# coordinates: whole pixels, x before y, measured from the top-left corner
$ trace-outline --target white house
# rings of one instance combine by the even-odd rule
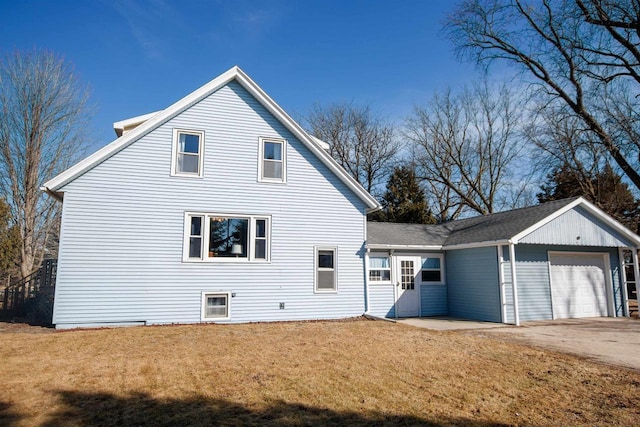
[[[326,154],[327,145],[308,134],[237,66],[164,110],[114,123],[118,139],[43,185],[46,192],[63,202],[61,233],[53,321],[57,328],[173,323],[236,322],[343,318],[365,314],[388,317],[448,315],[505,323],[571,317],[629,315],[629,292],[636,284],[640,238],[584,199],[569,199],[517,210],[437,225],[366,223],[366,213],[379,208],[379,203]]]
[[[239,68],[234,67],[164,110],[113,124],[119,138],[45,184],[43,189],[63,202],[61,233],[53,321],[57,328],[141,324],[221,322],[341,318],[360,315],[365,311],[364,287],[365,277],[364,250],[367,211],[379,208],[378,203],[327,154],[322,143],[308,134]]]

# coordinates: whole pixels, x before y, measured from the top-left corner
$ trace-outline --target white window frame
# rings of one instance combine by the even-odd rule
[[[286,155],[287,149],[287,142],[285,139],[277,138],[259,137],[259,145],[258,168],[258,182],[279,183],[286,183],[287,169]],[[263,176],[264,162],[264,146],[266,142],[275,143],[281,144],[282,161],[282,178],[271,178]]]
[[[202,291],[201,296],[201,321],[206,322],[213,322],[225,320],[229,320],[231,317],[231,303],[232,293],[229,291]],[[215,297],[222,296],[226,297],[226,317],[206,317],[206,300],[210,295]]]
[[[200,131],[174,128],[173,131],[172,154],[171,161],[171,176],[198,178],[203,178],[204,152],[204,143],[205,135],[204,131]],[[197,135],[199,139],[198,156],[199,154],[198,165],[198,173],[181,172],[177,170],[178,162],[179,134]]]
[[[420,268],[420,281],[422,285],[445,285],[445,277],[444,254],[420,254],[421,259]],[[423,269],[422,266],[423,261],[422,260],[428,258],[439,258],[440,262],[440,269]],[[422,271],[440,271],[440,281],[426,281],[422,280]]]
[[[324,294],[329,293],[333,294],[338,293],[338,246],[314,246],[314,293],[319,293]],[[334,289],[318,289],[318,271],[330,271],[333,270],[334,284]],[[320,251],[333,251],[333,269],[320,268],[318,264]]]
[[[183,248],[182,261],[188,263],[248,263],[269,263],[271,259],[271,215],[253,215],[205,212],[186,211],[184,215]],[[248,231],[248,240],[247,257],[238,258],[230,257],[209,257],[210,219],[215,217],[239,219],[245,219],[249,220]],[[203,231],[201,255],[198,259],[189,257],[191,216],[199,216],[203,217],[204,224],[202,226]],[[256,220],[265,220],[266,244],[265,259],[255,257],[256,225]]]
[[[386,254],[382,254],[370,253],[368,259],[368,277],[369,283],[374,284],[388,284],[392,282],[392,278],[391,276],[392,272],[391,270],[392,264],[392,260],[390,255]],[[389,262],[389,268],[372,268],[370,262],[372,258],[387,258]],[[375,270],[385,271],[388,270],[389,272],[389,280],[377,280],[371,278],[371,271]]]

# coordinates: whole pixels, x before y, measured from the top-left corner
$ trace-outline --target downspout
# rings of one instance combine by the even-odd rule
[[[365,282],[365,306],[366,304],[364,315],[368,315],[370,310],[369,291],[369,255],[370,249],[366,247],[364,261],[365,259],[365,270],[364,268],[365,274],[364,280]]]
[[[518,303],[517,283],[516,274],[515,249],[515,245],[510,239],[509,244],[509,256],[511,271],[512,289],[513,303],[514,317],[514,321],[516,326],[520,326],[519,310]]]

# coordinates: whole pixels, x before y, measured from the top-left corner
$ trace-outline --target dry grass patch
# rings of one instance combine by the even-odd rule
[[[144,327],[32,334],[10,331],[0,334],[0,425],[75,425],[79,426],[140,425],[374,425],[482,425],[486,424],[553,425],[633,425],[640,417],[640,374],[593,363],[569,356],[453,332],[435,332],[387,322],[357,321],[265,324]]]

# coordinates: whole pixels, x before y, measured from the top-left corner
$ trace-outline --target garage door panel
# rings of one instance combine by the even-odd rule
[[[585,254],[551,254],[549,258],[550,263],[551,286],[554,317],[559,318],[594,317],[607,316],[607,298],[605,274],[606,269],[604,255],[596,254]]]

